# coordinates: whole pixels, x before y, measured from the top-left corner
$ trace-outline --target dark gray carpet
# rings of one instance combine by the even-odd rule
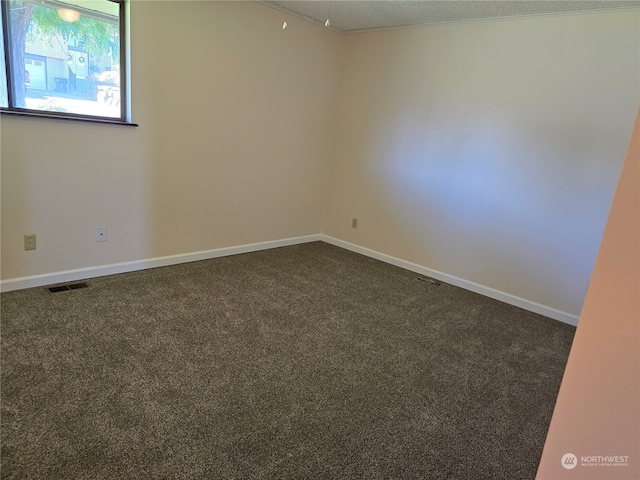
[[[435,286],[415,280],[415,274],[321,242],[89,280],[90,288],[52,294],[43,288],[2,293],[2,478],[9,479],[379,479],[534,479],[575,328],[446,284]]]

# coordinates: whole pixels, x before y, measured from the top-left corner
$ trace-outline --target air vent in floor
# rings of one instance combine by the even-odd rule
[[[81,283],[76,283],[51,287],[47,288],[51,293],[55,293],[64,291],[80,289],[89,287],[89,285],[85,282],[79,282]]]

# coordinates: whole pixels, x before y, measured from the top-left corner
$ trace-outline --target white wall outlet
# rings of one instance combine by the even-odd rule
[[[27,250],[36,250],[36,235],[34,234],[25,234],[24,237],[24,249]]]
[[[354,218],[352,220],[352,228],[357,229],[358,221],[358,219]]]
[[[102,242],[107,240],[107,228],[106,226],[102,226],[100,227],[96,227],[96,241],[98,242]]]

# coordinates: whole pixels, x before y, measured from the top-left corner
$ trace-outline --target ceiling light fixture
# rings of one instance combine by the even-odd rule
[[[77,11],[70,9],[69,9],[62,8],[58,9],[58,14],[65,22],[72,23],[76,22],[80,17],[80,13]]]
[[[330,17],[331,1],[331,0],[329,1],[328,12],[327,19],[325,22],[325,27],[330,27],[331,25],[329,17]]]
[[[287,21],[287,14],[286,5],[285,8],[284,13],[285,13],[284,17],[284,21],[282,25],[282,29],[284,30],[286,29],[288,25],[286,19]],[[288,2],[287,3],[288,5]]]

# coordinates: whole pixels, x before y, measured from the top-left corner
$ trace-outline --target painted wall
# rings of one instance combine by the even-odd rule
[[[131,3],[133,121],[140,124],[138,128],[5,116],[1,120],[2,189],[2,279],[7,279],[320,233],[327,178],[330,137],[343,36],[298,19],[289,19],[289,29],[281,31],[282,13],[255,2],[135,2]],[[37,233],[37,251],[23,251],[24,233]],[[108,226],[108,242],[95,243],[95,226]]]
[[[323,232],[337,238],[577,316],[579,316],[639,101],[640,67],[639,15],[637,11],[530,18],[347,35],[330,191]],[[359,220],[357,229],[350,228],[354,217]]]
[[[640,94],[638,12],[587,14],[441,26],[342,36],[292,17],[287,30],[281,31],[282,13],[255,2],[135,2],[131,2],[133,119],[139,128],[3,116],[0,121],[2,168],[2,279],[6,280],[321,233],[515,296],[578,318]],[[38,250],[24,252],[22,235],[37,233]],[[95,243],[95,226],[108,226],[108,242]],[[351,228],[351,218],[359,218],[358,230]]]
[[[640,299],[640,111],[607,222],[591,281],[555,408],[537,477],[538,480],[584,479],[640,479]]]

